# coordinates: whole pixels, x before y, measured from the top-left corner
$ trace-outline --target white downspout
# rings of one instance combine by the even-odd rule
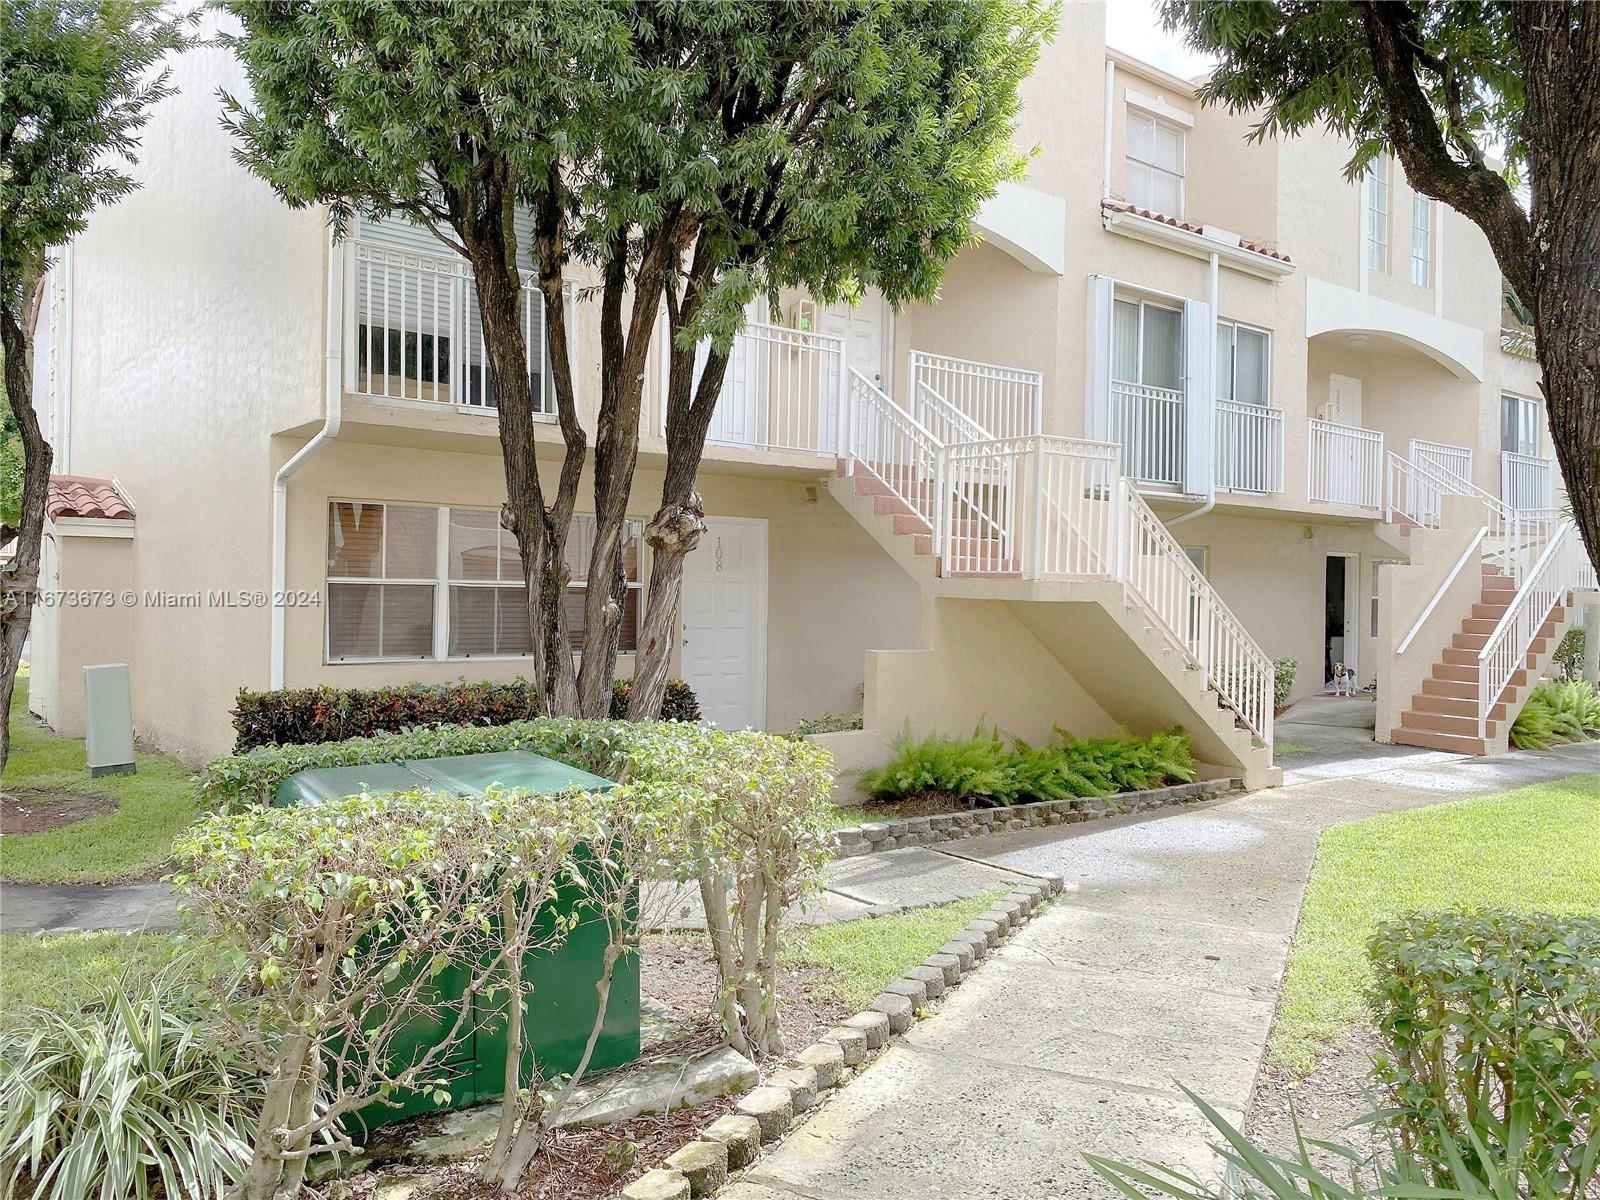
[[[1214,357],[1217,343],[1219,288],[1219,255],[1213,251],[1209,257],[1210,346]],[[1204,515],[1216,506],[1215,463],[1213,469],[1207,473],[1207,493],[1203,504],[1199,507],[1176,517],[1166,523],[1168,528]],[[1213,357],[1211,368],[1212,372],[1211,387],[1213,394],[1213,409],[1216,403],[1215,390],[1216,364]],[[1215,455],[1215,437],[1209,451]]]
[[[72,454],[71,421],[72,403],[73,349],[74,245],[70,240],[62,249],[61,268],[63,275],[63,291],[56,400],[56,421],[53,471],[59,474],[71,474]]]
[[[1105,75],[1104,130],[1102,199],[1110,199],[1112,191],[1112,151],[1114,124],[1115,61],[1108,58],[1106,62]]]
[[[289,479],[325,444],[339,436],[342,413],[342,355],[344,260],[331,228],[328,235],[325,337],[324,424],[317,434],[279,468],[273,481],[270,682],[272,690],[284,687],[286,647],[286,609],[284,593],[286,585],[287,493]]]

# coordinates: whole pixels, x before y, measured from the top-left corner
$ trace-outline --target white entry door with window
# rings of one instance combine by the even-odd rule
[[[682,589],[682,676],[696,693],[704,717],[722,729],[763,728],[765,720],[767,588],[767,526],[765,520],[712,517],[707,519],[707,530],[685,562]]]

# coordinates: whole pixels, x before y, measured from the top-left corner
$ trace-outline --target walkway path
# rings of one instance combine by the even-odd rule
[[[1212,1174],[1209,1128],[1173,1085],[1181,1079],[1237,1122],[1247,1108],[1319,831],[1331,824],[1600,769],[1600,744],[1540,753],[1395,765],[1378,756],[1361,777],[1298,784],[1160,817],[1004,834],[959,843],[960,853],[997,866],[1062,874],[1067,890],[921,1023],[723,1195],[729,1200],[1044,1199],[1114,1196],[1082,1163],[1082,1151],[1183,1164]]]

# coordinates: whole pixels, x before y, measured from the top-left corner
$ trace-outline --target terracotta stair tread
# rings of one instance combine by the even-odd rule
[[[1391,731],[1391,740],[1394,744],[1425,748],[1470,755],[1481,755],[1485,753],[1485,742],[1477,737],[1419,729],[1409,729],[1402,726]]]

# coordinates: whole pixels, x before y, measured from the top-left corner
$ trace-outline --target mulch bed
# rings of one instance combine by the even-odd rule
[[[735,1101],[728,1097],[694,1109],[653,1116],[644,1116],[606,1128],[555,1130],[545,1151],[532,1162],[522,1187],[514,1194],[523,1200],[598,1200],[618,1194],[622,1187],[665,1160],[706,1124],[732,1109]],[[387,1182],[410,1175],[432,1177],[433,1185],[417,1192],[418,1200],[489,1200],[505,1195],[498,1188],[479,1179],[476,1173],[481,1158],[476,1157],[451,1164],[370,1172],[345,1182],[342,1194],[356,1200],[371,1196],[380,1180]],[[624,1170],[617,1169],[631,1157]]]
[[[104,794],[21,787],[0,791],[0,835],[19,835],[58,829],[92,817],[115,811],[118,806],[115,799]]]
[[[908,799],[890,802],[867,801],[860,806],[863,821],[867,823],[915,817],[970,812],[977,806],[950,793],[935,791],[928,791]]]
[[[652,935],[645,940],[641,962],[641,992],[664,1002],[687,1017],[709,1013],[716,989],[716,973],[708,938],[699,933],[690,935]],[[783,1001],[780,1011],[780,1028],[789,1049],[797,1050],[815,1041],[820,1034],[837,1025],[856,1011],[822,992],[829,974],[821,968],[780,968],[778,989]]]
[[[1321,1051],[1311,1072],[1301,1075],[1263,1063],[1250,1110],[1245,1120],[1245,1132],[1267,1152],[1296,1157],[1293,1118],[1298,1117],[1304,1137],[1340,1143],[1365,1154],[1375,1149],[1372,1125],[1348,1126],[1381,1105],[1371,1093],[1368,1080],[1372,1059],[1379,1045],[1375,1030],[1360,1026],[1345,1033]],[[1338,1156],[1313,1148],[1312,1155],[1320,1167],[1341,1179],[1348,1178],[1348,1164]]]

